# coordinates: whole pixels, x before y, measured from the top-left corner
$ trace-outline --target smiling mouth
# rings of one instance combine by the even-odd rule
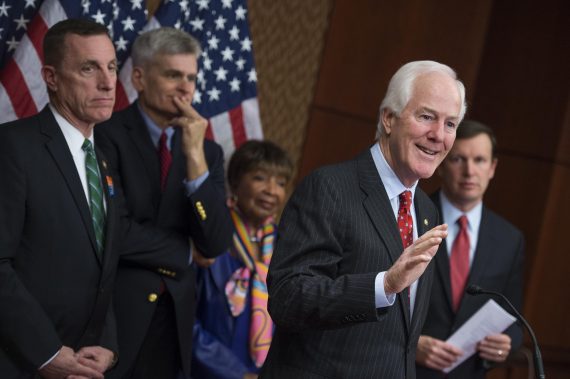
[[[273,209],[275,207],[275,203],[270,201],[267,201],[261,200],[257,203],[263,208],[269,210]]]
[[[418,145],[415,146],[419,147],[417,148],[426,154],[429,155],[434,156],[438,154],[438,151],[431,150],[422,146]]]

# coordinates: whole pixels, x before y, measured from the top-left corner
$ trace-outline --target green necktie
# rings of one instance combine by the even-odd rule
[[[88,186],[89,199],[93,225],[99,254],[103,252],[105,217],[103,203],[103,195],[101,182],[96,158],[93,146],[90,140],[86,139],[85,140],[81,148],[86,152],[85,163]]]

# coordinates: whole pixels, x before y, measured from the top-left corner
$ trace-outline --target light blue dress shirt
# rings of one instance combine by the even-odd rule
[[[389,165],[381,151],[379,143],[375,143],[370,149],[372,157],[382,182],[379,185],[383,184],[389,199],[393,212],[395,221],[397,221],[397,215],[399,207],[399,194],[407,190],[411,191],[412,195],[412,205],[410,209],[414,226],[417,226],[414,202],[415,196],[415,192],[417,185],[417,181],[410,187],[405,187]],[[384,290],[384,278],[386,271],[378,273],[376,277],[375,284],[375,303],[377,308],[385,307],[393,305],[397,294],[386,294]],[[417,280],[410,287],[410,313],[413,314],[414,307],[417,288]],[[416,240],[418,236],[417,231],[417,227],[413,227],[413,239]]]

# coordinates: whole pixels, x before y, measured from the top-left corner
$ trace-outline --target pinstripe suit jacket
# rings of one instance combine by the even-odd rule
[[[374,285],[376,273],[390,269],[403,250],[393,211],[370,152],[366,150],[354,160],[317,170],[303,181],[291,198],[284,212],[280,227],[280,239],[271,263],[268,280],[269,290],[269,310],[277,326],[268,358],[261,374],[263,378],[415,378],[414,360],[417,341],[426,313],[432,278],[431,263],[419,282],[414,313],[411,321],[408,308],[407,290],[398,295],[395,303],[389,307],[376,309]],[[415,198],[418,234],[423,234],[438,223],[436,207],[418,187]]]

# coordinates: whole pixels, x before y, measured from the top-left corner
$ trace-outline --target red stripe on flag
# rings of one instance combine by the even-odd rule
[[[128,97],[121,82],[118,80],[116,84],[116,99],[114,109],[116,112],[125,108],[129,105],[129,102]]]
[[[47,32],[48,28],[43,18],[38,14],[38,16],[34,17],[29,26],[28,27],[28,35],[31,42],[34,47],[41,62],[43,63],[44,59],[43,52],[43,38]],[[31,52],[25,52],[28,54]]]
[[[207,129],[205,134],[205,138],[210,140],[213,141],[214,141],[214,136],[212,130],[211,122],[208,119],[208,124]]]
[[[234,145],[236,149],[244,143],[247,139],[243,117],[242,106],[237,106],[239,107],[234,108],[228,112],[231,125],[234,142]]]
[[[3,69],[0,74],[0,81],[4,87],[10,99],[17,117],[20,118],[30,116],[37,113],[37,109],[34,101],[30,93],[20,69],[13,58],[10,58]]]

